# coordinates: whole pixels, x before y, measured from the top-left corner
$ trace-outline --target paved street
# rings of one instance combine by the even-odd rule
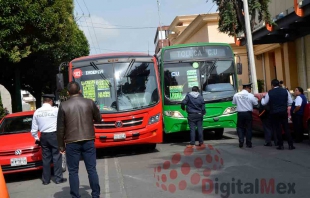
[[[101,197],[112,198],[151,198],[174,197],[178,198],[193,197],[246,197],[289,197],[304,198],[309,197],[310,171],[310,147],[308,139],[301,144],[296,144],[296,150],[290,151],[286,143],[284,151],[279,151],[272,147],[263,147],[264,139],[259,133],[253,136],[253,148],[238,148],[237,139],[235,129],[227,129],[223,140],[215,140],[212,133],[205,134],[206,143],[207,147],[199,150],[184,150],[187,142],[187,133],[182,133],[183,138],[170,137],[175,143],[158,144],[156,152],[139,152],[139,148],[125,148],[126,151],[118,149],[105,149],[98,152],[97,168],[100,180],[101,190]],[[11,198],[70,198],[68,182],[57,185],[53,183],[43,187],[40,179],[41,171],[5,176]],[[91,197],[87,174],[82,160],[80,166],[80,191],[83,198]],[[67,171],[64,178],[69,178]]]

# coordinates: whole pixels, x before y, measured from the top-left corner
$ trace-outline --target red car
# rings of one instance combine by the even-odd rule
[[[14,173],[42,169],[42,159],[41,148],[35,144],[35,141],[31,134],[31,128],[34,111],[27,112],[23,112],[10,114],[6,116],[1,120],[0,125],[0,164],[2,168],[4,174]]]
[[[305,133],[308,133],[310,140],[310,103],[308,103],[305,108],[304,115],[303,124]],[[259,110],[257,109],[253,109],[253,114],[252,112],[253,120],[253,129],[259,131],[264,131],[263,128],[263,126],[261,120],[259,116]],[[291,119],[290,110],[291,107],[289,105],[287,112],[288,110],[288,121],[291,132],[293,132],[293,124]],[[258,93],[253,95],[258,99],[262,99],[261,98],[266,95],[266,93]]]

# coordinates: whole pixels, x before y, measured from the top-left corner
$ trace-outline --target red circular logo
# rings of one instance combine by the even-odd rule
[[[81,69],[75,69],[74,68],[73,73],[74,78],[80,78],[82,75],[83,74]]]

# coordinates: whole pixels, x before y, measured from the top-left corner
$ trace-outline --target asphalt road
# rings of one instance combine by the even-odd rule
[[[170,137],[170,142],[158,145],[156,151],[145,151],[141,148],[112,148],[97,151],[97,170],[99,175],[101,190],[101,197],[110,198],[158,198],[217,197],[234,197],[238,198],[259,197],[285,197],[308,198],[310,193],[310,146],[309,139],[296,145],[296,150],[289,151],[286,143],[285,150],[279,151],[272,147],[263,147],[264,139],[260,133],[253,136],[253,148],[239,148],[235,129],[226,129],[224,138],[216,141],[212,133],[205,134],[206,148],[190,150],[184,148],[188,140],[188,133],[181,133],[179,137]],[[70,198],[69,182],[57,185],[52,182],[44,187],[40,179],[41,171],[9,175],[5,176],[11,198]],[[80,161],[80,191],[82,198],[91,198],[91,192],[85,167],[83,161]],[[64,177],[68,179],[68,172],[65,172]]]

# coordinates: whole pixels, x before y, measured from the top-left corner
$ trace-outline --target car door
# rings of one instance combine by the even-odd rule
[[[261,120],[259,116],[259,110],[258,108],[254,108],[252,113],[252,117],[253,119],[252,124],[253,130],[259,131],[263,131],[263,126]],[[258,94],[253,95],[259,100],[260,100],[260,95]]]

